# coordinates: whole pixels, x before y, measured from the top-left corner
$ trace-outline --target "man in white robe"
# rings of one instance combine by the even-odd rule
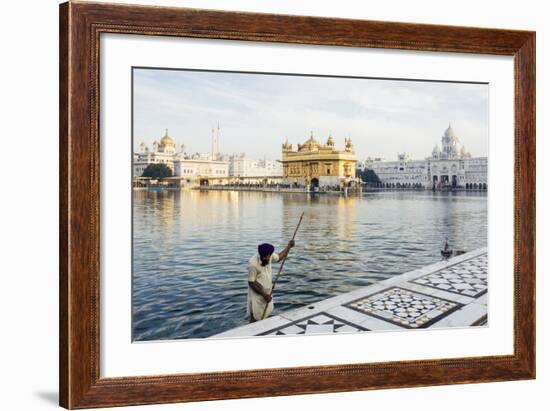
[[[285,248],[279,253],[274,253],[274,247],[270,244],[265,243],[258,246],[258,253],[249,259],[248,270],[248,288],[247,313],[251,323],[268,317],[273,310],[274,306],[271,291],[273,286],[272,271],[272,263],[281,262],[286,258],[290,250],[296,244],[292,239]],[[262,317],[267,303],[267,309],[263,318]]]

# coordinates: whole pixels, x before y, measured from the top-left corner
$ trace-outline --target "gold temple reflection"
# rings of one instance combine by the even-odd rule
[[[308,196],[307,201],[304,201],[304,197],[297,194],[284,196],[283,199],[283,236],[291,235],[295,227],[295,223],[303,210],[305,213],[304,221],[302,230],[306,231],[306,237],[309,231],[316,232],[322,236],[335,239],[334,244],[337,250],[344,251],[350,246],[339,240],[351,241],[356,238],[357,230],[357,209],[360,199],[355,196],[330,196],[314,195]],[[308,247],[316,248],[317,244],[309,244]]]

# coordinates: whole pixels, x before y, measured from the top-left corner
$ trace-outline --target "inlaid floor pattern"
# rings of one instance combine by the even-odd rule
[[[453,293],[475,298],[480,296],[487,292],[488,283],[487,282],[487,254],[485,254],[444,269],[415,279],[413,283],[442,290]]]
[[[357,299],[346,304],[344,306],[362,313],[368,315],[381,319],[406,328],[423,328],[428,326],[462,307],[462,304],[398,287],[393,287],[374,294]]]
[[[263,332],[257,335],[289,335],[312,334],[348,333],[363,331],[369,331],[369,330],[356,324],[349,322],[327,313],[322,312],[317,314],[311,315],[276,328]]]

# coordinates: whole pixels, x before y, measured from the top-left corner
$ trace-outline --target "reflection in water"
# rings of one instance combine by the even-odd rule
[[[365,194],[361,197],[250,192],[134,190],[133,241],[133,331],[135,340],[147,340],[206,337],[246,323],[247,262],[260,242],[272,242],[280,251],[291,237],[302,211],[306,213],[296,240],[298,245],[291,253],[275,294],[275,313],[303,306],[440,260],[440,250],[447,236],[454,249],[468,251],[487,245],[487,199],[484,193],[384,192]]]

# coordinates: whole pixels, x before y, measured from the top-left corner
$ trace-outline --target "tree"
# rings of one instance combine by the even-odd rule
[[[365,169],[362,171],[357,169],[357,173],[363,182],[368,183],[381,183],[381,181],[375,172],[371,169]]]
[[[147,177],[155,179],[160,179],[172,176],[172,171],[166,164],[161,163],[157,164],[149,164],[142,173],[142,177]]]

